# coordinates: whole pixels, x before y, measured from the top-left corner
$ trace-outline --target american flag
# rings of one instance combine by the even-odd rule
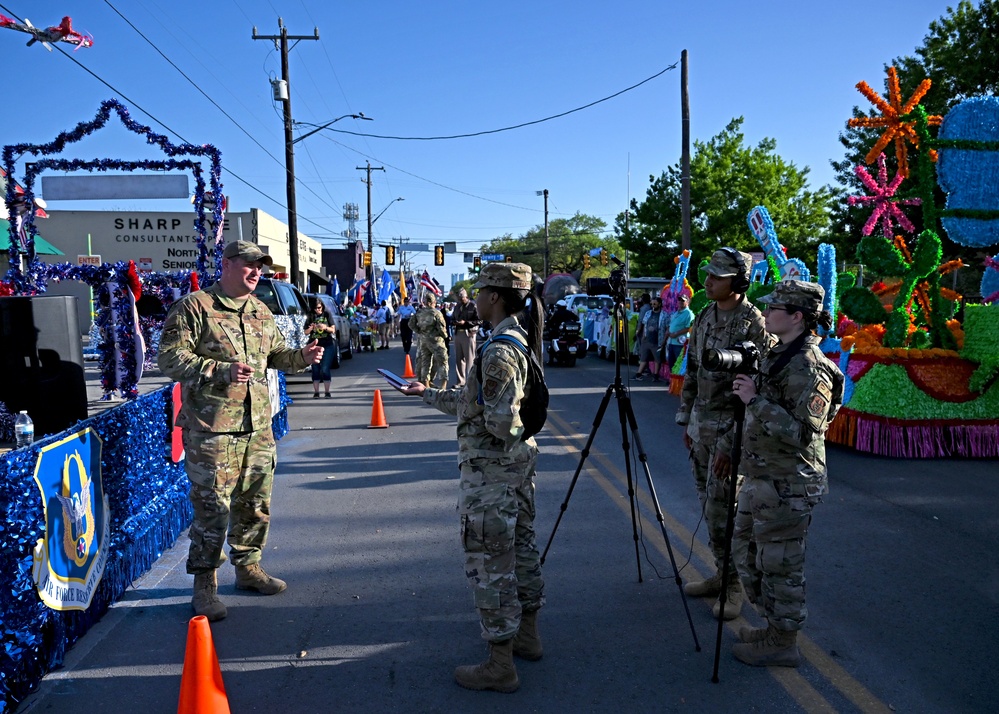
[[[431,277],[427,271],[424,271],[421,277],[420,282],[421,286],[431,291],[437,296],[442,296],[442,290],[438,283]]]

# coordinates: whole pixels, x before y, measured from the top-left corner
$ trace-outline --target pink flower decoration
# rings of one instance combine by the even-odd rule
[[[877,157],[878,175],[876,181],[862,164],[855,167],[855,172],[871,195],[847,197],[849,205],[872,204],[874,210],[863,227],[862,235],[869,236],[880,219],[883,235],[890,240],[893,236],[893,219],[897,222],[900,228],[910,233],[914,232],[915,227],[899,208],[900,205],[920,205],[921,198],[909,198],[905,199],[895,198],[895,194],[904,177],[899,173],[889,182],[887,176],[887,171],[884,153]]]

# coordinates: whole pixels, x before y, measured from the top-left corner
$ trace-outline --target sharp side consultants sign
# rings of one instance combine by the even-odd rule
[[[108,557],[110,510],[103,488],[101,470],[101,440],[91,429],[87,428],[41,449],[36,465],[34,479],[41,493],[45,522],[45,536],[39,540],[34,550],[33,576],[39,596],[48,607],[59,611],[87,610],[102,576]]]

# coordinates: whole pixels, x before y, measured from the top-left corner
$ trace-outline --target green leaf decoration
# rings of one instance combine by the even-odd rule
[[[899,277],[906,274],[909,267],[902,254],[885,236],[870,236],[862,237],[857,252],[860,262],[868,266],[877,274],[883,276]]]
[[[841,292],[839,300],[839,310],[850,319],[859,324],[884,324],[887,319],[888,315],[879,299],[869,289],[861,287],[852,287]]]

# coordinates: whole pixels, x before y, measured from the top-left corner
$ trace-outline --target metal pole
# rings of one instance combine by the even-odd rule
[[[549,229],[548,206],[548,201],[549,193],[548,189],[544,189],[543,193],[544,197],[544,228],[545,232],[544,239],[544,257],[543,268],[544,272],[543,279],[547,280],[549,273]]]
[[[681,211],[682,249],[689,250],[691,246],[691,238],[690,173],[690,121],[688,83],[688,52],[685,48],[681,54],[681,94],[682,130],[681,185]]]
[[[286,192],[288,208],[289,252],[289,270],[291,283],[301,288],[299,277],[299,252],[297,224],[297,211],[294,158],[294,142],[291,103],[288,51],[288,37],[287,28],[282,25],[280,43],[281,55],[282,77],[288,87],[288,97],[284,101],[283,111],[285,135],[286,176]]]
[[[299,241],[297,227],[297,211],[295,187],[294,150],[293,124],[290,98],[291,94],[289,77],[288,40],[319,40],[318,28],[314,28],[314,36],[289,36],[287,29],[283,24],[283,20],[279,17],[280,36],[262,36],[257,34],[254,26],[252,38],[256,40],[273,40],[281,55],[282,79],[285,83],[288,95],[283,101],[283,113],[285,133],[286,177],[286,190],[288,210],[289,263],[290,281],[300,288],[304,287],[299,277]]]

